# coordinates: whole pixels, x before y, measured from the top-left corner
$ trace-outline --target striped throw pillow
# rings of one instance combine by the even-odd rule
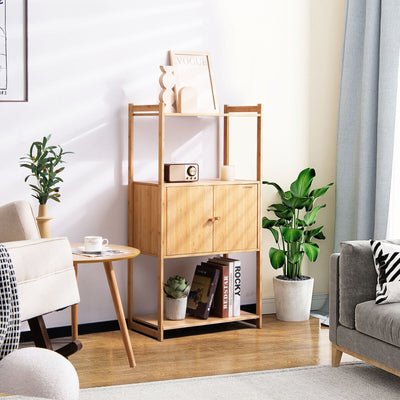
[[[382,304],[400,302],[400,246],[382,241],[377,241],[371,240],[370,242],[377,274],[376,299],[376,304]]]

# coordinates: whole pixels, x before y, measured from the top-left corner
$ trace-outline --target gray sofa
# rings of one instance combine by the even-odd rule
[[[394,374],[400,376],[400,303],[376,305],[375,300],[377,277],[369,241],[349,241],[341,243],[340,254],[336,253],[331,255],[330,264],[330,319],[329,336],[332,343],[332,366],[338,367],[343,352],[351,355]],[[390,243],[400,244],[400,241],[390,241]]]

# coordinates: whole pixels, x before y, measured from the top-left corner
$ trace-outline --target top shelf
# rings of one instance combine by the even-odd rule
[[[259,106],[228,106],[229,111],[221,113],[169,113],[165,112],[162,114],[166,117],[260,117],[261,115]],[[133,116],[160,116],[160,104],[150,105],[138,105],[130,104],[130,109]]]

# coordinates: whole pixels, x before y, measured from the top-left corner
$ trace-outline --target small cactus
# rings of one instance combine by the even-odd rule
[[[178,275],[175,276],[171,277],[170,277],[166,283],[164,285],[164,291],[167,296],[168,297],[177,299],[188,295],[190,288],[189,284],[186,282],[185,278],[182,277]]]

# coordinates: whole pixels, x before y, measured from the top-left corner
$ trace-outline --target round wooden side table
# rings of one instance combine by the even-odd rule
[[[105,272],[113,302],[119,325],[123,341],[129,362],[130,367],[134,367],[136,365],[124,313],[112,262],[114,261],[132,259],[141,253],[138,249],[131,247],[111,244],[107,246],[107,250],[115,251],[115,254],[105,255],[95,255],[73,254],[73,261],[76,277],[78,273],[78,264],[103,263]],[[72,340],[76,340],[78,336],[78,304],[71,306]],[[84,245],[81,243],[75,243],[70,245],[73,248],[80,248]]]

